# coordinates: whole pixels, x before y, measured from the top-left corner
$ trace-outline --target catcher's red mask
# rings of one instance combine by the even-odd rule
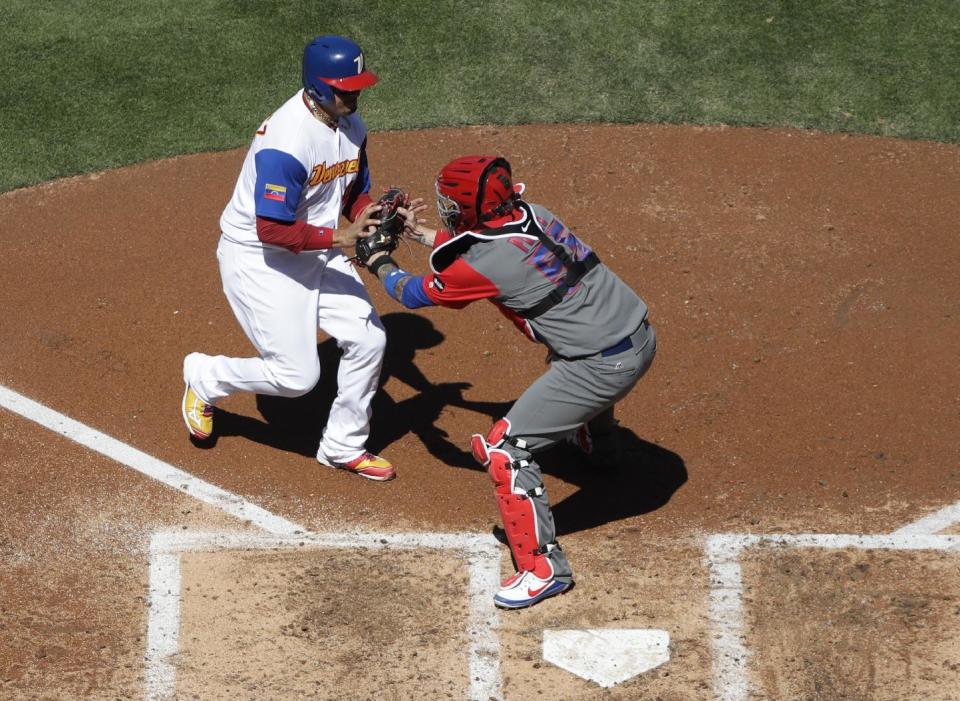
[[[510,164],[506,159],[494,156],[464,156],[448,163],[439,173],[436,184],[438,213],[445,227],[455,235],[472,229],[486,221],[504,216],[512,211],[514,201],[519,197],[513,185]]]

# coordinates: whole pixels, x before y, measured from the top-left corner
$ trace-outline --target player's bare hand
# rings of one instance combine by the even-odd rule
[[[366,206],[352,223],[348,226],[342,229],[335,230],[334,235],[333,242],[335,246],[344,247],[351,247],[355,245],[358,238],[372,232],[381,221],[373,215],[381,210],[381,205],[375,202]]]
[[[429,207],[422,198],[417,198],[411,201],[408,208],[402,208],[398,210],[404,217],[404,228],[402,233],[404,237],[408,239],[429,247],[433,247],[435,236],[435,231],[433,228],[426,226],[426,220],[419,215]]]
[[[420,217],[420,213],[427,209],[427,205],[422,198],[416,198],[410,202],[407,207],[399,207],[398,212],[404,217],[404,232],[414,232],[418,224],[424,224],[426,220]]]
[[[409,238],[417,239],[417,227],[425,223],[425,220],[419,216],[427,206],[421,198],[411,201],[408,206],[398,208],[398,213],[403,219],[403,226],[402,235]]]

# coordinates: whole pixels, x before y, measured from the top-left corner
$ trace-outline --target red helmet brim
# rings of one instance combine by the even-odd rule
[[[349,92],[359,91],[371,87],[377,83],[379,79],[377,75],[366,69],[363,73],[342,78],[329,78],[317,76],[317,79],[340,91]]]

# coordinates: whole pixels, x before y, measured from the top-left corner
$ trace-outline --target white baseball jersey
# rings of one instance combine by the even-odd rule
[[[332,129],[313,116],[304,101],[301,89],[263,123],[255,134],[231,198],[221,217],[221,230],[225,237],[239,243],[262,245],[257,236],[256,216],[288,222],[300,220],[316,226],[336,228],[342,211],[359,195],[370,190],[370,179],[366,156],[366,125],[357,114],[340,119],[338,130]]]

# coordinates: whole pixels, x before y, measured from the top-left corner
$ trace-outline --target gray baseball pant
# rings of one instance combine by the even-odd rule
[[[520,396],[506,416],[510,423],[510,437],[524,441],[527,447],[521,449],[506,441],[502,446],[515,461],[526,460],[529,464],[517,469],[516,486],[528,491],[543,486],[541,467],[532,456],[563,440],[580,426],[612,406],[629,393],[637,382],[648,371],[656,352],[656,336],[653,328],[645,321],[631,337],[631,347],[614,355],[604,356],[600,354],[576,359],[555,358],[547,371]],[[556,531],[547,493],[544,489],[541,495],[530,497],[537,515],[538,541],[541,546],[554,543]],[[555,548],[546,554],[554,568],[556,579],[572,580],[572,571],[562,550]]]

